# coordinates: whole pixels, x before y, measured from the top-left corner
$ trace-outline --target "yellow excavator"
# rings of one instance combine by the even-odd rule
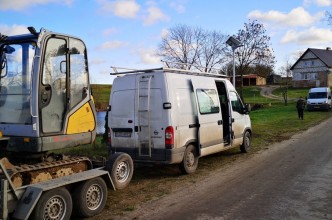
[[[26,219],[31,215],[33,219],[64,219],[68,218],[70,206],[64,208],[68,195],[79,201],[79,207],[72,207],[81,217],[88,217],[99,213],[102,209],[105,202],[101,192],[105,192],[104,183],[93,181],[87,186],[83,184],[94,179],[97,172],[103,173],[100,178],[110,182],[116,189],[121,189],[127,186],[131,179],[133,172],[133,162],[127,154],[118,153],[103,161],[94,161],[86,157],[76,157],[48,153],[54,150],[73,147],[94,142],[96,135],[96,112],[89,82],[89,74],[87,52],[84,42],[79,38],[42,29],[38,32],[32,27],[28,27],[29,34],[13,36],[0,35],[0,149],[5,156],[0,161],[1,171],[0,175],[3,180],[2,189],[2,197],[9,197],[14,194],[13,199],[1,199],[2,217],[12,214],[17,219]],[[29,210],[22,213],[23,195],[27,193],[32,186],[40,186],[44,182],[54,184],[65,177],[73,179],[74,183],[61,185],[54,186],[51,191],[42,187],[37,200],[32,201],[36,204],[31,205]],[[94,193],[99,194],[97,201],[86,201],[88,194],[93,198]],[[88,175],[81,181],[75,182],[75,180],[80,179],[77,175]],[[54,212],[61,218],[52,218]],[[109,181],[104,174],[111,176]],[[71,189],[80,188],[79,192]],[[80,194],[87,195],[83,199]],[[63,194],[62,190],[69,191]],[[42,199],[42,205],[38,204]],[[59,197],[57,191],[61,192]],[[9,204],[9,200],[14,202]]]

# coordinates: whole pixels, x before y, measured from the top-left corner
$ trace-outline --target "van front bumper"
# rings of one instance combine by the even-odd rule
[[[325,103],[323,104],[307,104],[307,109],[308,111],[317,110],[329,110],[331,108],[329,104]]]

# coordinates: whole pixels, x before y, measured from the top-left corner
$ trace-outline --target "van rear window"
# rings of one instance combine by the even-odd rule
[[[118,91],[114,92],[111,101],[111,105],[112,107],[111,114],[114,116],[127,118],[129,116],[134,117],[134,109],[133,104],[131,108],[130,105],[130,104],[135,103],[135,90],[128,90],[124,91]]]

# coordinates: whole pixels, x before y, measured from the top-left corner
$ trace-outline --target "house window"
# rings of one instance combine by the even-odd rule
[[[317,78],[317,73],[302,73],[302,78],[300,79],[305,80],[316,80]]]

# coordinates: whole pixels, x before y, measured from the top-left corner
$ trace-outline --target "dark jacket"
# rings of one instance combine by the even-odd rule
[[[305,104],[306,104],[304,99],[300,98],[297,102],[296,104],[296,108],[299,110],[304,110],[305,108]]]

